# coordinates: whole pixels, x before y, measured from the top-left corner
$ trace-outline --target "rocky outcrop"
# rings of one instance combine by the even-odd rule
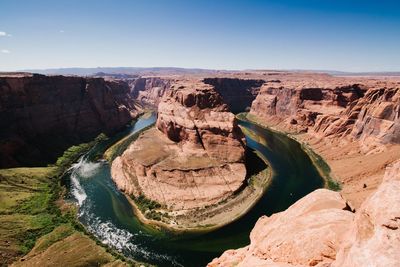
[[[331,265],[335,267],[368,266],[381,266],[394,267],[400,265],[400,254],[398,253],[400,249],[400,160],[387,169],[382,183],[379,187],[377,191],[364,202],[356,213],[355,219],[351,225],[346,242],[342,245],[340,250],[336,257],[336,261]]]
[[[44,165],[54,161],[65,149],[74,144],[90,140],[101,133],[111,134],[124,127],[137,113],[133,106],[133,101],[129,96],[129,87],[124,81],[105,81],[101,78],[91,78],[56,76],[50,76],[25,74],[23,75],[4,75],[0,77],[0,122],[1,134],[0,155],[0,166],[4,167]]]
[[[208,266],[302,266],[400,266],[400,260],[400,206],[400,161],[387,169],[384,180],[376,192],[362,204],[361,208],[354,213],[339,193],[323,189],[316,190],[298,201],[285,211],[268,217],[261,217],[256,224],[250,235],[251,242],[249,246],[236,250],[228,250],[220,257],[212,261]]]
[[[219,203],[231,196],[243,185],[246,175],[246,171],[244,163],[244,139],[234,116],[223,102],[221,97],[211,86],[198,82],[186,82],[182,81],[172,85],[170,90],[164,95],[158,109],[158,116],[156,128],[145,132],[124,152],[122,156],[115,159],[112,165],[112,176],[119,189],[136,197],[141,195],[164,206],[169,210],[182,212]]]
[[[265,81],[260,79],[252,79],[230,78],[204,78],[204,83],[212,85],[215,89],[222,97],[224,101],[229,107],[232,112],[243,112],[250,109],[251,105],[253,101],[259,93],[260,88]]]
[[[167,78],[153,77],[140,77],[129,82],[131,89],[131,95],[134,99],[143,104],[153,107],[157,107],[159,103],[161,98],[164,94],[169,88],[172,79]]]

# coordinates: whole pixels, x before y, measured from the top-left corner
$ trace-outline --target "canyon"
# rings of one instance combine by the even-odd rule
[[[340,192],[319,189],[307,195],[285,210],[259,219],[251,232],[249,245],[235,250],[228,250],[208,264],[215,266],[397,266],[400,262],[397,251],[400,247],[399,215],[400,176],[400,79],[395,77],[341,77],[320,73],[272,71],[217,72],[189,74],[178,73],[157,75],[146,73],[131,76],[107,74],[99,75],[105,77],[48,76],[26,73],[0,74],[1,167],[34,166],[53,161],[69,146],[93,139],[102,132],[111,136],[121,130],[145,109],[157,109],[157,120],[155,126],[142,132],[111,164],[111,176],[117,187],[123,191],[145,223],[151,223],[174,230],[188,230],[209,225],[220,226],[226,224],[238,212],[224,213],[227,204],[236,205],[241,213],[248,211],[240,203],[254,192],[245,190],[248,186],[248,173],[246,169],[246,142],[234,113],[245,112],[246,119],[263,127],[284,133],[301,143],[306,151],[314,151],[318,157],[309,156],[315,160],[321,159],[327,163],[326,171],[340,186]],[[156,206],[155,211],[140,210],[143,204]],[[241,192],[245,192],[243,198],[235,199]]]
[[[156,127],[145,132],[137,138],[120,157],[116,158],[112,163],[111,174],[119,189],[136,198],[142,197],[159,204],[169,212],[167,217],[163,211],[164,217],[171,218],[168,223],[171,228],[177,224],[187,228],[207,224],[200,219],[186,214],[200,214],[202,209],[223,202],[238,192],[245,185],[246,171],[244,163],[245,150],[244,137],[237,124],[236,118],[229,110],[227,105],[223,103],[222,98],[211,86],[200,82],[184,81],[171,83],[170,89],[164,94],[158,107],[158,113]],[[226,220],[220,217],[221,223]]]

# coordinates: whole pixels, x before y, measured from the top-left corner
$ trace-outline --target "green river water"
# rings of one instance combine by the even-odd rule
[[[272,182],[258,203],[244,216],[231,224],[209,233],[192,235],[186,234],[178,235],[157,231],[140,223],[135,216],[129,203],[125,197],[116,187],[111,179],[109,163],[103,160],[94,160],[94,155],[105,148],[99,144],[72,166],[66,179],[70,199],[79,205],[79,219],[100,241],[117,250],[129,257],[161,266],[204,266],[227,249],[238,248],[249,244],[249,234],[258,218],[263,215],[270,215],[285,209],[297,200],[312,191],[323,186],[324,182],[308,155],[303,151],[300,144],[287,136],[260,127],[250,122],[240,120],[240,125],[251,131],[253,139],[246,135],[248,150],[257,150],[268,160],[273,171]],[[130,131],[134,133],[154,123],[156,119],[154,114],[150,117],[139,118]],[[246,165],[250,168],[257,168],[262,161],[249,157]]]

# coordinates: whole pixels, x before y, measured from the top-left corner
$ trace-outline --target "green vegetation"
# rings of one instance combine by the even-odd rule
[[[334,191],[340,191],[341,187],[340,183],[331,177],[331,170],[329,166],[321,156],[316,153],[310,148],[306,145],[302,143],[302,147],[304,151],[308,154],[313,162],[317,167],[321,174],[325,179],[327,189],[328,188]]]
[[[155,201],[149,199],[142,195],[139,195],[139,197],[136,197],[132,195],[130,197],[133,199],[136,205],[142,213],[148,219],[160,221],[167,219],[171,218],[170,217],[167,213],[164,213],[156,210],[163,207],[161,204]]]
[[[161,204],[155,201],[149,199],[142,195],[139,195],[139,197],[134,197],[133,195],[133,199],[134,199],[136,204],[138,205],[139,209],[143,211],[157,209],[157,208],[161,208]]]
[[[58,167],[60,167],[62,171],[63,171],[79,158],[82,155],[88,151],[96,144],[103,141],[108,140],[108,137],[104,134],[100,134],[100,135],[96,137],[94,141],[87,143],[83,143],[79,145],[72,146],[64,152],[62,156],[58,158],[55,165]]]
[[[0,252],[2,256],[0,260],[0,266],[7,265],[14,261],[16,258],[26,254],[31,251],[28,255],[41,253],[50,247],[55,243],[60,242],[77,231],[84,232],[80,235],[90,240],[81,224],[76,219],[76,210],[70,205],[63,203],[62,196],[62,188],[60,184],[60,178],[71,164],[77,160],[81,155],[87,152],[97,143],[108,138],[101,133],[94,141],[70,147],[64,153],[57,161],[54,166],[42,167],[0,169]],[[107,254],[109,258],[124,258],[114,252],[112,257],[105,248],[98,248],[103,250]],[[110,259],[105,262],[111,262]],[[77,244],[70,244],[74,246]]]

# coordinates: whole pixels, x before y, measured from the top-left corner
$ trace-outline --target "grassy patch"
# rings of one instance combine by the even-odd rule
[[[108,138],[104,135],[99,135],[94,141],[71,147],[65,151],[53,166],[43,167],[0,169],[0,266],[6,266],[13,262],[16,266],[37,266],[41,265],[52,266],[97,266],[105,264],[112,266],[148,266],[145,264],[132,261],[127,262],[125,258],[113,250],[103,245],[92,235],[86,232],[83,226],[76,220],[76,207],[64,204],[61,197],[63,191],[60,182],[60,178],[69,167],[83,154],[87,152],[97,143]],[[23,260],[14,262],[18,258],[24,255]]]
[[[129,197],[131,197],[143,215],[148,219],[160,221],[163,221],[163,219],[168,219],[171,217],[166,213],[162,212],[156,210],[164,207],[159,203],[155,201],[149,199],[142,195],[139,195],[139,197],[131,196]]]
[[[48,234],[43,236],[37,241],[36,245],[32,251],[32,253],[36,254],[41,252],[45,250],[53,244],[69,236],[75,232],[75,229],[69,224],[62,224],[54,229],[53,231]]]
[[[0,253],[5,256],[1,258],[0,265],[7,265],[17,257],[25,254],[33,248],[38,238],[42,236],[50,233],[58,226],[70,222],[72,226],[76,224],[75,219],[70,213],[62,214],[55,201],[60,197],[61,187],[59,183],[59,178],[69,166],[94,145],[106,137],[102,134],[92,142],[74,146],[65,151],[54,166],[43,167],[0,169]]]

